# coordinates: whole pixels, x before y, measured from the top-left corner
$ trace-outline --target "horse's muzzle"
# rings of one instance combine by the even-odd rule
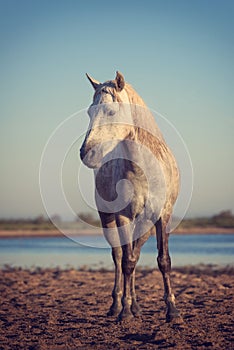
[[[93,148],[87,152],[85,149],[86,148],[82,146],[80,150],[80,157],[82,161],[87,167],[91,168],[95,168],[99,167],[100,160],[100,156],[99,151]]]

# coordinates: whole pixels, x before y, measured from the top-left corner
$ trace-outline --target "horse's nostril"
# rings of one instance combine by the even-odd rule
[[[80,150],[80,157],[82,161],[84,157],[85,156],[84,151],[84,150],[82,147]]]
[[[93,151],[92,149],[89,153],[89,157],[92,158],[94,157],[95,153],[94,149]]]
[[[86,150],[82,147],[80,150],[80,157],[83,162],[84,157],[85,159],[86,154],[89,159],[90,159],[94,158],[95,154],[95,150],[91,149],[92,150],[88,151],[88,153],[84,151]]]

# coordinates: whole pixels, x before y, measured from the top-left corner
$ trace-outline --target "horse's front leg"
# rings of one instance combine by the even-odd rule
[[[175,304],[175,297],[172,292],[170,279],[171,265],[171,260],[169,254],[168,246],[168,242],[169,234],[166,233],[166,230],[162,223],[161,218],[156,224],[157,237],[158,255],[157,259],[159,268],[162,274],[164,285],[164,300],[166,304],[167,308],[166,315],[166,321],[169,322],[173,321],[177,323],[183,322],[178,310]]]
[[[119,316],[119,320],[123,320],[132,318],[133,314],[131,309],[132,305],[132,290],[131,283],[137,260],[136,259],[133,253],[132,236],[130,221],[126,218],[122,216],[117,217],[117,222],[120,240],[122,247],[122,267],[124,287],[123,291],[122,304],[122,310]]]
[[[113,214],[107,214],[99,211],[99,215],[102,223],[103,231],[105,237],[108,242],[112,247],[112,256],[115,266],[115,278],[114,287],[112,293],[113,302],[107,314],[109,316],[113,316],[119,314],[122,308],[122,302],[121,304],[122,296],[122,250],[119,238],[119,235],[116,224],[115,217]]]
[[[122,247],[123,254],[122,261],[122,268],[124,280],[124,287],[122,301],[122,310],[119,316],[119,320],[128,319],[132,318],[133,317],[132,308],[132,288],[131,284],[132,278],[134,278],[133,274],[135,269],[136,264],[136,260],[133,255],[131,244],[127,244]]]
[[[122,248],[120,247],[113,247],[112,250],[112,255],[115,266],[115,280],[114,287],[112,293],[113,302],[108,313],[106,314],[109,316],[117,316],[120,312],[122,308],[122,302],[121,304],[122,296]]]

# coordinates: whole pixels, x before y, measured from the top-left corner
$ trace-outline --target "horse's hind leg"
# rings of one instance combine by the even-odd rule
[[[136,264],[138,262],[140,255],[141,249],[144,244],[148,239],[150,235],[150,233],[152,232],[148,231],[147,232],[139,236],[139,232],[134,232],[134,235],[133,240],[134,238],[133,247],[133,253],[136,260]],[[131,310],[135,317],[136,316],[140,316],[141,314],[141,309],[137,301],[137,298],[135,290],[135,268],[132,275],[131,284],[131,289],[132,301]],[[135,230],[139,230],[139,228],[135,228]]]
[[[166,321],[169,322],[173,321],[176,322],[181,322],[182,320],[180,314],[175,305],[175,298],[172,292],[170,279],[171,265],[171,260],[169,254],[168,245],[168,241],[169,235],[166,231],[166,225],[164,226],[161,219],[159,219],[156,224],[157,237],[158,255],[157,259],[159,268],[162,274],[163,279],[164,283],[164,300],[166,304],[167,308],[166,315]]]
[[[136,316],[136,317],[141,315],[141,309],[137,301],[137,298],[135,288],[135,268],[132,274],[130,285],[131,294],[132,298],[131,310],[134,316]]]
[[[115,266],[115,280],[114,287],[112,293],[113,302],[108,313],[106,314],[109,316],[117,316],[120,312],[122,308],[122,302],[121,304],[122,294],[122,248],[120,247],[113,247],[112,250],[112,255]]]

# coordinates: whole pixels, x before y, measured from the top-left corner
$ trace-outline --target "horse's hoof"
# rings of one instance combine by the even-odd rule
[[[136,303],[134,303],[133,305],[132,303],[131,310],[132,314],[136,317],[140,317],[142,313],[140,306]]]
[[[166,316],[166,322],[168,323],[180,325],[181,324],[184,322],[183,319],[180,314],[179,311],[174,312],[172,313],[168,313]]]
[[[118,322],[127,321],[128,321],[134,318],[134,316],[130,310],[122,310],[117,319]]]
[[[114,308],[109,308],[111,309],[107,312],[107,316],[109,317],[114,316],[118,316],[121,310],[122,309]]]
[[[166,322],[175,324],[179,324],[183,323],[183,320],[178,309],[176,307],[174,303],[170,302],[169,302],[167,306],[166,318]]]

